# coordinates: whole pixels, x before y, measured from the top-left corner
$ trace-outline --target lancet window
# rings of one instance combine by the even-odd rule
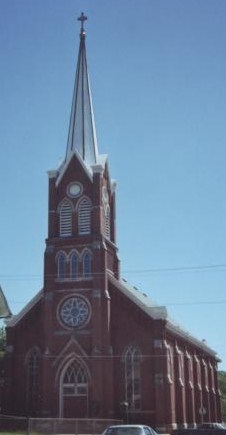
[[[66,277],[66,256],[62,251],[58,256],[57,260],[58,266],[58,278],[63,279],[67,278]]]
[[[135,347],[131,346],[127,350],[124,357],[125,369],[125,397],[131,409],[141,409],[141,355],[139,350]]]
[[[86,277],[91,275],[92,269],[92,257],[90,253],[89,252],[85,252],[83,256],[83,275]]]
[[[73,253],[70,258],[70,275],[72,279],[76,279],[78,276],[78,257],[76,253]]]
[[[27,409],[29,414],[35,416],[37,407],[38,394],[39,386],[40,357],[40,353],[38,349],[35,348],[31,350],[27,359]]]

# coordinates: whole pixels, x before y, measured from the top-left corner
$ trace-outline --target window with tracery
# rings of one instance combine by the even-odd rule
[[[140,351],[136,348],[131,346],[127,350],[125,354],[124,360],[125,364],[125,398],[129,405],[131,409],[141,409],[141,358]]]
[[[61,205],[60,207],[59,214],[60,224],[59,222],[60,230],[60,236],[63,237],[71,236],[72,234],[72,212],[73,212],[71,203],[69,201],[65,200]]]
[[[92,206],[90,200],[86,198],[82,198],[79,204],[78,209],[78,231],[79,235],[86,235],[91,233],[91,212]]]
[[[68,367],[64,375],[63,380],[63,394],[67,396],[86,396],[88,392],[88,382],[86,370],[84,368],[77,360],[74,360]]]

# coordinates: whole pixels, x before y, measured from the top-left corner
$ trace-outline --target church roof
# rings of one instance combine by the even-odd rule
[[[118,280],[109,274],[109,280],[112,284],[118,288],[121,293],[122,293],[136,305],[145,313],[151,318],[155,320],[166,320],[166,329],[174,334],[180,338],[189,342],[197,347],[201,349],[216,359],[217,353],[207,345],[205,341],[201,341],[193,336],[170,317],[165,306],[160,306],[156,303],[145,293],[133,286],[123,279]]]
[[[98,160],[98,154],[96,133],[91,94],[87,65],[86,52],[84,22],[87,18],[83,14],[78,18],[81,22],[80,41],[76,74],[70,119],[66,156],[65,163],[69,160],[72,153],[73,153],[76,149],[84,161],[88,166],[95,165]]]

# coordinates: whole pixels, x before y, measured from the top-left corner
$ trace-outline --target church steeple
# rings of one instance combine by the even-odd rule
[[[65,161],[68,161],[72,153],[77,150],[84,162],[89,166],[96,164],[98,155],[96,134],[91,95],[88,72],[86,54],[84,22],[88,18],[82,13],[78,19],[81,23],[79,52],[74,89],[72,104],[68,137],[66,157]]]

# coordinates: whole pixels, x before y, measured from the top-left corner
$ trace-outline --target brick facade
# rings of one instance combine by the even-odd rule
[[[26,416],[83,418],[87,417],[108,418],[128,418],[132,422],[148,424],[160,431],[169,431],[178,427],[193,427],[202,421],[221,421],[221,414],[217,378],[217,355],[203,343],[190,336],[171,322],[164,307],[154,307],[148,298],[120,278],[120,270],[115,241],[115,183],[110,179],[106,157],[90,166],[75,148],[60,168],[49,173],[48,235],[44,257],[44,286],[28,305],[7,323],[7,349],[5,360],[4,398],[2,412],[6,414]]]

